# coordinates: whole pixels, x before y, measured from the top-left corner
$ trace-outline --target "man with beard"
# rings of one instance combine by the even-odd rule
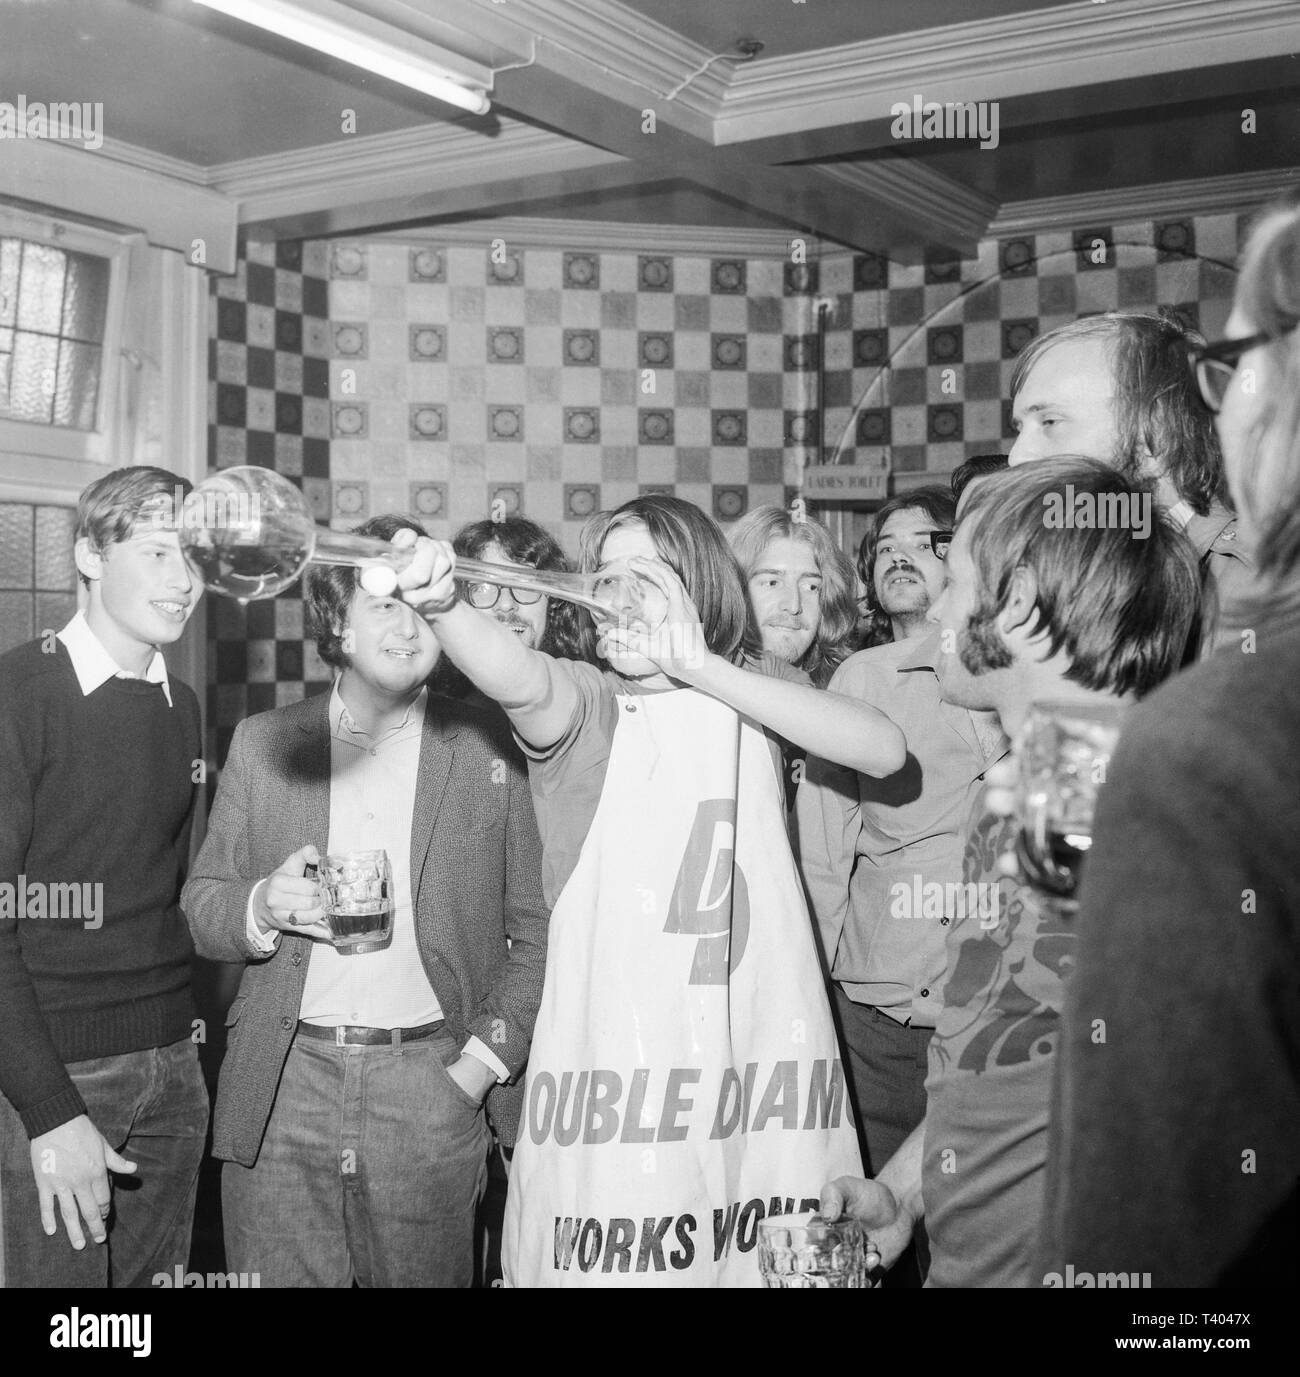
[[[802,672],[815,687],[823,688],[854,647],[856,621],[853,568],[822,524],[774,505],[762,505],[747,513],[728,533],[728,539],[742,567],[764,650]],[[782,742],[783,768],[787,809],[791,809],[807,764],[805,755],[787,742]],[[797,832],[792,827],[792,843],[797,845]]]
[[[851,650],[855,619],[852,567],[822,524],[772,504],[754,508],[730,529],[727,537],[746,575],[747,585],[765,650],[806,673],[814,685],[822,688]]]
[[[471,605],[490,612],[496,621],[519,636],[524,646],[562,658],[583,659],[578,632],[578,610],[572,603],[525,590],[471,582],[464,591]],[[453,537],[453,549],[461,557],[546,571],[570,572],[574,566],[553,536],[537,523],[518,515],[499,520],[485,519],[466,524]],[[488,1183],[476,1227],[481,1243],[481,1279],[485,1285],[500,1277],[500,1246],[507,1178],[514,1149],[503,1141],[493,1125],[494,1149],[490,1156]],[[430,683],[435,691],[457,699],[469,699],[494,715],[500,712],[496,704],[480,695],[448,657],[442,657]]]
[[[960,877],[964,827],[988,767],[1008,749],[995,715],[940,701],[938,671],[940,643],[937,632],[926,635],[925,614],[940,591],[955,502],[949,490],[933,486],[901,495],[883,505],[864,544],[862,562],[878,616],[894,637],[848,658],[830,681],[831,690],[860,698],[880,708],[905,731],[909,751],[903,769],[881,780],[810,759],[795,809],[803,874],[833,994],[867,1171],[879,1170],[923,1119],[928,1046],[937,1020],[946,933],[956,914],[949,899]],[[924,1243],[894,1272],[893,1283],[918,1285],[924,1264]]]
[[[942,554],[955,522],[956,499],[948,488],[932,485],[901,493],[886,501],[875,513],[859,549],[857,567],[863,588],[867,627],[864,649],[927,634],[926,614],[942,583]]]
[[[578,633],[578,610],[573,604],[533,592],[474,582],[464,590],[470,605],[490,612],[497,621],[519,635],[524,645],[561,658],[583,659]],[[558,543],[541,525],[519,516],[498,520],[484,519],[464,525],[453,538],[453,549],[461,557],[540,570],[568,572],[574,568]],[[443,656],[431,682],[437,692],[459,699],[471,697],[487,704],[450,660]]]
[[[939,1005],[938,1025],[930,1042],[924,1120],[870,1181],[840,1178],[823,1189],[822,1208],[831,1217],[846,1208],[868,1228],[886,1266],[902,1252],[923,1214],[932,1258],[927,1285],[950,1287],[1036,1286],[1034,1261],[1043,1203],[1052,1072],[1066,977],[1074,963],[1074,929],[1051,901],[999,872],[996,860],[1014,840],[1016,820],[991,811],[981,796],[972,810],[966,832],[962,898],[946,933],[946,961],[932,993]],[[945,586],[930,615],[941,631],[940,684],[944,703],[995,713],[1009,736],[1018,731],[1033,701],[1110,704],[1142,696],[1176,670],[1200,601],[1193,547],[1164,520],[1153,523],[1145,539],[1116,524],[1065,526],[1044,520],[1044,513],[1070,493],[1135,502],[1144,492],[1103,462],[1071,456],[1046,460],[1029,471],[987,477],[969,492],[945,567]]]
[[[575,605],[531,592],[479,583],[469,585],[465,595],[472,606],[490,611],[497,621],[519,634],[525,646],[562,658],[579,658]],[[482,520],[466,525],[454,536],[453,547],[459,556],[493,563],[514,565],[545,571],[569,571],[574,567],[553,537],[540,525],[523,517],[510,517],[500,521]]]

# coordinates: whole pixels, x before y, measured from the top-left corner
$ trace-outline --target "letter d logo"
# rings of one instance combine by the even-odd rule
[[[688,983],[692,985],[724,985],[743,957],[749,926],[747,884],[734,856],[736,804],[734,799],[703,800],[698,806],[669,904],[664,932],[699,936]]]

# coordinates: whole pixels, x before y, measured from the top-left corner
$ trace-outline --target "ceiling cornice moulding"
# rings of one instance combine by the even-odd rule
[[[847,123],[889,120],[891,106],[919,94],[927,101],[989,101],[1165,72],[1273,57],[1300,49],[1300,7],[1292,0],[1135,0],[1122,4],[1076,4],[890,36],[865,42],[764,60],[735,68],[715,122],[715,143],[726,145]]]
[[[593,162],[617,157],[557,133],[515,121],[502,120],[497,135],[487,140],[480,132],[457,125],[419,126],[389,133],[340,139],[332,143],[219,165],[208,169],[208,184],[230,195],[245,197],[337,180],[387,179],[396,174],[410,173],[424,190],[431,175],[453,176],[506,164],[517,159],[545,159],[558,153],[568,156],[579,150]]]
[[[203,166],[106,136],[100,150],[77,150],[91,156],[102,157],[129,167],[200,187],[210,187],[207,171]]]
[[[884,158],[864,163],[833,163],[814,167],[823,176],[860,191],[864,196],[883,202],[902,215],[916,218],[925,224],[941,224],[949,227],[971,247],[986,234],[989,223],[999,208],[999,202],[920,163],[898,158]]]
[[[1248,212],[1278,195],[1300,186],[1300,167],[1118,188],[1095,193],[1006,202],[988,226],[988,236],[1000,238],[1015,234],[1166,217],[1176,215]]]
[[[404,243],[416,247],[461,244],[485,245],[496,238],[524,248],[547,248],[573,251],[693,255],[713,257],[788,258],[793,237],[805,237],[810,256],[819,256],[833,247],[811,236],[798,236],[794,230],[721,228],[514,216],[465,221],[360,237],[368,241]]]

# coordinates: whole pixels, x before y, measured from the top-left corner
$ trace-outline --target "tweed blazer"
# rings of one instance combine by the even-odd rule
[[[487,1114],[505,1143],[513,1144],[522,1098],[521,1084],[544,977],[548,915],[541,889],[541,849],[526,773],[502,712],[429,694],[418,771],[409,860],[418,950],[450,1031],[460,1042],[474,1034],[495,1052],[512,1076],[508,1084],[494,1086],[486,1099]],[[312,939],[284,932],[269,957],[248,942],[246,906],[253,886],[308,842],[326,851],[330,813],[331,746],[326,693],[294,705],[252,716],[237,727],[221,777],[206,837],[180,898],[199,953],[214,960],[245,963],[246,968],[226,1019],[228,1034],[214,1118],[214,1156],[249,1166],[255,1164],[299,1016]]]

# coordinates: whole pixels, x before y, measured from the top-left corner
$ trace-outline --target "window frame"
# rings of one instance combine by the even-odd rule
[[[109,260],[109,278],[94,429],[86,431],[0,417],[0,487],[9,501],[15,489],[29,488],[43,492],[45,502],[58,490],[78,492],[112,465],[120,417],[119,393],[132,236],[101,229],[57,216],[43,215],[0,203],[0,234],[43,244],[62,250],[91,254]],[[47,461],[39,474],[33,472],[33,461]]]

